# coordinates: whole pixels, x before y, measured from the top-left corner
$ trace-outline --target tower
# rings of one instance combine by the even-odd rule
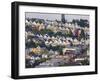
[[[65,23],[65,14],[61,14],[61,20],[64,25]]]

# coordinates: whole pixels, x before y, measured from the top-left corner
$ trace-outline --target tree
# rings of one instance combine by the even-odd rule
[[[85,33],[83,29],[81,31],[80,37],[84,39],[85,39]]]
[[[72,22],[73,23],[75,24],[76,23],[81,27],[89,27],[89,25],[88,20],[84,19],[79,19],[81,20],[76,19],[73,19]]]

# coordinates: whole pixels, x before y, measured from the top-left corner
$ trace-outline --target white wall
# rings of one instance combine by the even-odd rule
[[[11,65],[10,67],[11,63],[10,64],[11,60],[11,2],[15,0],[1,0],[0,3],[0,81],[12,81],[14,80],[10,78],[10,71]],[[26,79],[26,81],[34,81],[32,80],[39,81],[48,81],[46,80],[51,81],[85,81],[83,80],[90,81],[99,81],[100,79],[100,74],[96,75],[90,75],[74,76],[59,77],[47,78],[31,79]],[[99,9],[100,11],[100,0],[20,0],[23,1],[37,2],[52,3],[64,4],[79,5],[95,6],[98,6],[98,11]],[[98,23],[98,29],[99,30],[100,30],[99,25],[100,27],[100,23]],[[98,17],[98,22],[100,21],[100,15]],[[100,58],[100,56],[98,53],[98,58]],[[100,63],[97,64],[99,64],[98,67],[99,65],[98,69],[100,67]],[[100,41],[100,37],[98,38],[99,40],[97,41]],[[99,15],[100,13],[100,12],[99,10],[98,13]],[[99,32],[98,34],[99,36],[100,32],[99,31],[97,32]],[[97,44],[100,45],[100,42]],[[97,61],[100,62],[100,59]],[[99,45],[98,49],[100,47]]]

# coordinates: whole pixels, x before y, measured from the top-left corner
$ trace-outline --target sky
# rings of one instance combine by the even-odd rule
[[[50,20],[56,20],[56,19],[60,21],[61,19],[61,14],[57,14],[53,13],[54,14],[50,13],[40,13],[30,12],[26,12],[25,14],[26,18],[37,18],[47,20],[45,19]],[[89,15],[75,14],[65,14],[65,19],[68,21],[72,21],[74,19],[85,19],[89,20]]]

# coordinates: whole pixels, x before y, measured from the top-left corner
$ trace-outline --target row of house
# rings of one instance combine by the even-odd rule
[[[33,21],[33,23],[30,19],[30,21],[26,20],[25,22],[26,26],[32,26],[34,28],[35,27],[39,30],[47,28],[48,29],[56,28],[55,29],[57,28],[61,30],[64,30],[65,27],[65,29],[70,28],[74,28],[85,29],[83,28],[88,29],[88,27],[80,27],[77,23],[67,22],[65,24],[61,22],[57,22],[56,20],[54,21],[45,22],[47,21],[44,22],[46,23],[42,22],[41,23],[39,22]]]

